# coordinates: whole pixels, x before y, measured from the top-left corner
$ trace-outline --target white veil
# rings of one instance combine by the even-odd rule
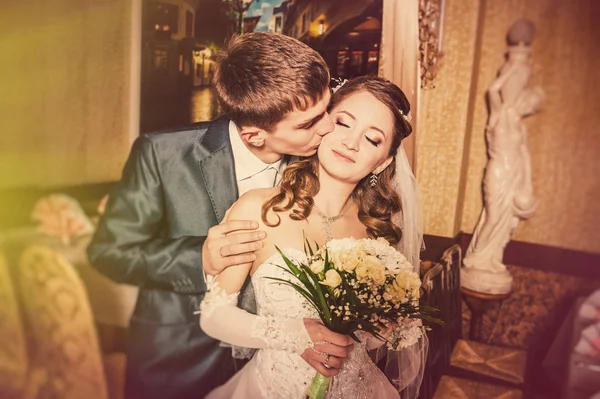
[[[422,208],[421,194],[415,177],[411,169],[405,150],[401,144],[396,156],[396,189],[401,199],[402,211],[393,217],[392,221],[402,229],[402,238],[396,248],[410,261],[416,273],[420,271],[420,253],[423,247]],[[402,399],[414,399],[418,397],[420,385],[422,381],[427,357],[428,343],[427,335],[423,334],[416,343],[399,350],[389,350],[386,345],[382,345],[375,354],[376,362],[385,358],[385,373],[399,391]],[[412,322],[420,323],[420,320]]]
[[[402,238],[397,248],[412,264],[415,272],[419,274],[420,266],[420,253],[423,248],[422,204],[421,192],[415,177],[412,171],[405,151],[403,145],[400,145],[396,155],[396,189],[401,200],[402,211],[395,215],[391,220],[402,229]]]

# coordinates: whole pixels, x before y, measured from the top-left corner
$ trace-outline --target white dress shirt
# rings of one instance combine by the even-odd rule
[[[239,196],[252,189],[273,187],[280,183],[282,173],[289,161],[289,157],[284,156],[278,161],[271,164],[267,164],[262,161],[248,149],[242,140],[235,124],[230,120],[229,127],[229,133],[234,159],[234,166]]]

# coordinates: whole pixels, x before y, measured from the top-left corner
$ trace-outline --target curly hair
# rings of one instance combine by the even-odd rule
[[[347,82],[333,94],[329,107],[330,110],[346,98],[358,92],[368,92],[388,107],[394,118],[394,133],[389,155],[394,156],[391,163],[378,175],[378,184],[373,187],[369,183],[369,176],[365,176],[356,186],[351,195],[358,208],[358,218],[367,229],[368,236],[372,238],[383,237],[393,245],[401,240],[401,229],[392,222],[392,215],[401,211],[401,201],[394,187],[396,168],[395,155],[403,139],[412,133],[412,128],[404,116],[410,113],[410,105],[404,93],[394,84],[383,78],[364,76]],[[283,173],[279,192],[262,205],[261,216],[263,221],[267,226],[276,227],[282,222],[278,213],[290,211],[289,217],[293,220],[306,220],[311,213],[315,202],[313,198],[320,190],[318,174],[319,166],[318,157],[315,155],[290,165]],[[269,221],[268,216],[271,209],[276,217],[276,221]]]

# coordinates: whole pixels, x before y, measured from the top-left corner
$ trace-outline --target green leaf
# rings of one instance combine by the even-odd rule
[[[304,245],[304,251],[305,253],[310,255],[311,257],[315,255],[314,254],[311,246],[308,240],[304,234],[304,232],[303,231]]]
[[[280,247],[275,246],[277,250],[288,267],[297,278],[306,286],[310,285],[310,280],[306,277],[305,273],[302,272],[300,268],[293,263],[279,248]]]
[[[302,266],[303,271],[312,279],[315,285],[315,289],[317,294],[317,298],[321,309],[322,309],[326,319],[323,321],[327,327],[331,327],[332,318],[331,313],[329,309],[329,305],[323,293],[323,285],[319,284],[319,280],[317,276],[312,271],[308,266]]]

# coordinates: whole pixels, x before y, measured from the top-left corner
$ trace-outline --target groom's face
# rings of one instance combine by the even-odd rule
[[[323,136],[334,130],[334,125],[330,116],[327,111],[327,107],[330,100],[330,96],[329,89],[326,89],[320,101],[303,111],[296,110],[291,112],[280,122],[275,127],[268,135],[265,144],[271,152],[282,154],[288,154],[296,156],[310,156],[316,153]]]

